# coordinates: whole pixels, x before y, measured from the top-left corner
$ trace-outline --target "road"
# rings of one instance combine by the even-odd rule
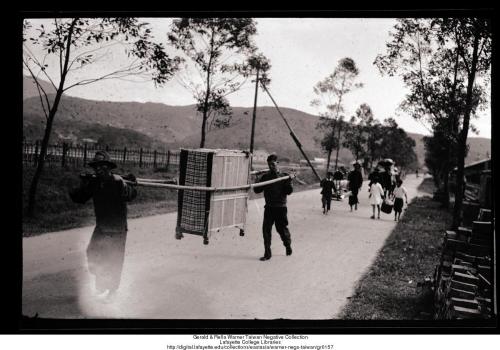
[[[85,252],[93,227],[86,227],[51,233],[23,239],[23,278],[22,307],[23,315],[50,318],[218,319],[335,319],[353,293],[356,283],[372,264],[384,242],[396,225],[392,215],[382,214],[380,221],[371,219],[371,207],[368,203],[367,182],[360,191],[360,204],[357,211],[350,212],[347,201],[332,201],[332,211],[327,215],[322,214],[319,189],[293,193],[288,200],[290,228],[292,239],[293,254],[288,257],[278,235],[273,228],[272,259],[262,263],[258,258],[264,254],[261,230],[264,199],[249,200],[246,234],[240,238],[238,229],[226,229],[211,236],[209,245],[203,245],[203,237],[186,234],[183,240],[175,240],[176,213],[153,216],[129,220],[129,230],[121,286],[113,302],[103,303],[89,294],[90,279],[86,266]],[[410,199],[418,195],[417,188],[422,179],[408,176],[404,185],[408,189]]]

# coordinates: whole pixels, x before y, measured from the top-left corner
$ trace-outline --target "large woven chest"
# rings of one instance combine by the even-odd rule
[[[248,189],[234,189],[222,190],[225,188],[243,186],[249,184],[250,158],[247,152],[235,150],[207,149],[181,149],[179,167],[179,185],[217,188],[217,191],[192,190],[178,190],[178,209],[176,233],[177,238],[182,237],[182,232],[204,236],[204,244],[207,244],[209,235],[227,227],[237,227],[243,235],[247,211]]]

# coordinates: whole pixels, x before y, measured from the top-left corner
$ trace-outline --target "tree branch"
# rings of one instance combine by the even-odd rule
[[[42,97],[42,92],[44,96],[47,104],[47,109],[51,110],[50,109],[50,102],[47,95],[46,91],[43,88],[39,82],[37,77],[34,74],[25,60],[22,61],[30,73],[37,86],[38,93],[43,111],[45,115],[46,119],[48,119],[48,113],[45,108]]]

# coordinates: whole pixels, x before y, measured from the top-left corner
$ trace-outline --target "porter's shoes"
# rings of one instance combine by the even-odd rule
[[[262,261],[265,261],[271,259],[271,256],[266,256],[266,255],[262,257],[258,260]]]
[[[380,216],[378,216],[377,219],[380,219]]]
[[[291,246],[287,246],[286,249],[286,254],[287,256],[292,255],[292,250]]]
[[[370,218],[373,219],[375,219],[375,216],[372,215]]]

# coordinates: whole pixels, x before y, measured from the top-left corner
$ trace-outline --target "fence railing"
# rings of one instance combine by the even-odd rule
[[[49,145],[45,161],[48,166],[81,167],[85,166],[93,157],[96,151],[104,148],[109,154],[111,159],[119,166],[131,166],[143,168],[167,168],[172,165],[179,165],[179,150],[172,150],[160,151],[142,148],[138,149],[129,149],[125,147],[120,149],[104,147],[93,144],[76,145],[63,143],[64,144]],[[42,143],[38,142],[23,142],[23,165],[32,166],[36,166],[39,156]]]

